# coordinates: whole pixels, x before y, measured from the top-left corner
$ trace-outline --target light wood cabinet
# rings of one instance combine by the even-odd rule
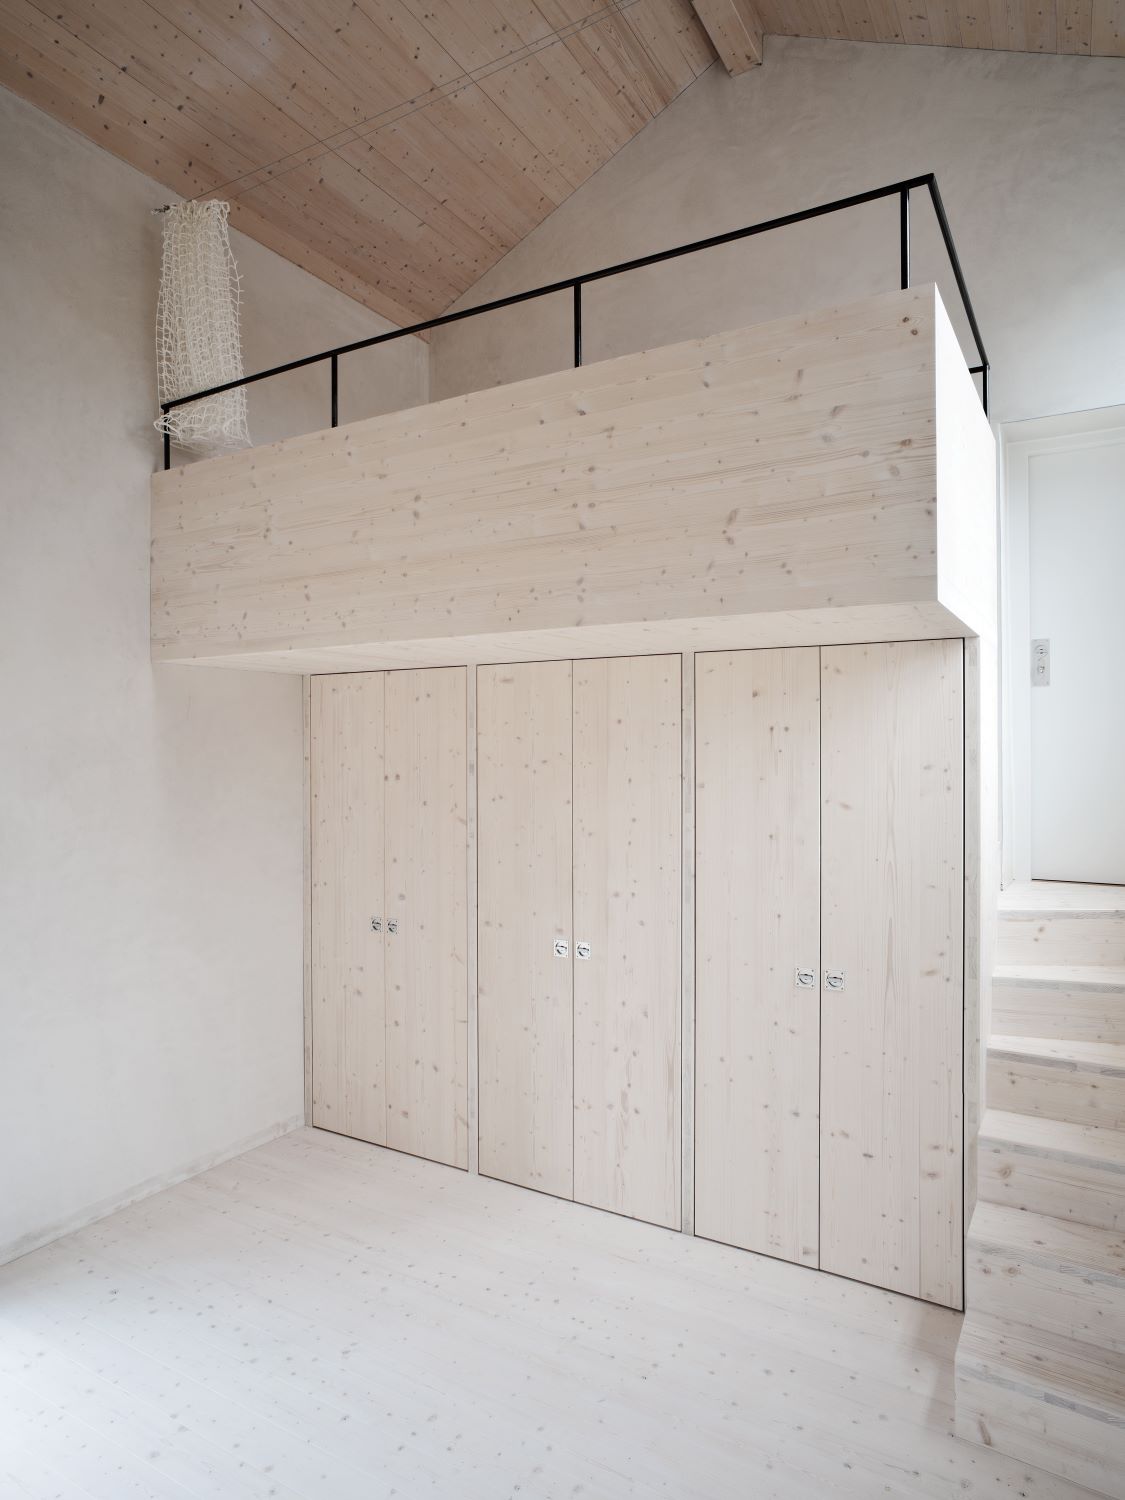
[[[478,671],[478,978],[480,1170],[490,1175],[661,1224],[680,1224],[680,1071],[681,757],[680,658],[666,656],[490,667]]]
[[[316,677],[311,684],[310,776],[311,780],[310,839],[312,1058],[312,1124],[378,1144],[386,1143],[385,999],[382,942],[371,930],[372,918],[381,913],[384,872],[384,673]]]
[[[951,1306],[961,1305],[963,1209],[964,737],[963,644],[951,640],[699,655],[697,659],[696,745],[697,769],[696,1232]]]
[[[823,963],[842,976],[842,988],[822,992],[821,1264],[825,1269],[943,1304],[962,1304],[964,817],[963,644],[952,640],[823,648],[822,654]]]
[[[580,660],[573,667],[574,715],[574,1196],[578,1201],[671,1227],[680,1225],[680,989],[682,801],[681,664],[679,656]]]
[[[696,658],[696,1231],[701,1235],[805,1264],[818,1265],[819,1233],[820,949],[819,652],[815,647],[703,654]]]
[[[478,674],[478,976],[479,1166],[482,1173],[567,1198],[573,1194],[573,1003],[569,946],[572,924],[572,667],[570,661],[479,669]],[[569,945],[567,957],[554,951],[562,943]]]
[[[468,1161],[467,1076],[467,746],[466,671],[461,667],[387,673],[343,674],[313,678],[311,736],[312,1054],[313,1124],[462,1168]]]
[[[479,667],[476,680],[476,911],[468,909],[468,675],[460,667],[320,677],[311,685],[313,1124],[463,1167],[474,1127],[481,1173],[672,1228],[681,1224],[684,1089],[694,1096],[694,1182],[686,1184],[697,1234],[955,1307],[962,1295],[966,809],[964,647],[961,640],[707,652],[694,659],[695,1047],[682,1057],[683,768],[682,658],[663,655]],[[469,1112],[467,935],[476,920],[476,1110]]]

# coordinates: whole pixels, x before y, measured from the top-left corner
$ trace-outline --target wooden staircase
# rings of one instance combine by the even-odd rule
[[[1125,1496],[1125,888],[1034,883],[1013,888],[1001,896],[986,1089],[987,1105],[979,1139],[979,1198],[969,1231],[966,1261],[966,1315],[957,1354],[957,1431],[961,1437],[996,1448],[1117,1500]]]

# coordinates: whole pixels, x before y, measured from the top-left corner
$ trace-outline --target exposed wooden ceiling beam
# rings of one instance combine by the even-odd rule
[[[742,73],[762,63],[763,27],[754,0],[693,0],[693,7],[725,67],[732,76]]]

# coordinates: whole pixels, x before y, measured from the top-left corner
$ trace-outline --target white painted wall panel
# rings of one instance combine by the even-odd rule
[[[150,666],[148,613],[149,475],[158,462],[153,331],[161,223],[148,210],[169,200],[168,191],[0,89],[0,406],[4,428],[0,548],[0,999],[0,1130],[7,1141],[35,1139],[34,1149],[6,1152],[0,1183],[0,1259],[295,1123],[301,1116],[302,773],[300,681]],[[348,299],[236,234],[235,247],[244,277],[246,357],[252,367],[386,326]],[[251,430],[259,440],[319,422],[327,409],[327,390],[309,378],[266,402],[251,398]],[[382,399],[424,396],[424,370],[416,363],[388,368]]]

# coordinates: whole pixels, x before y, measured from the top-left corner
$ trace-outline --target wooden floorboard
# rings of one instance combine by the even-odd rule
[[[298,1497],[368,1500],[435,1495],[465,1500],[656,1497],[678,1500],[806,1500],[810,1496],[1022,1496],[1077,1500],[1082,1490],[952,1435],[952,1361],[961,1318],[936,1307],[312,1130],[297,1131],[0,1268],[0,1427],[0,1493],[24,1498]]]

